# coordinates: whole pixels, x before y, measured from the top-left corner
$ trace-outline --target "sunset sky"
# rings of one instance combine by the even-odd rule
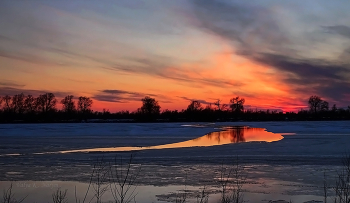
[[[14,1],[0,1],[0,95],[12,95],[20,93],[37,95],[46,92],[52,92],[60,99],[69,94],[92,97],[94,110],[108,109],[112,111],[127,110],[133,111],[141,106],[141,99],[147,95],[156,98],[163,109],[185,109],[191,100],[199,100],[206,105],[220,98],[225,104],[235,95],[246,99],[246,108],[273,109],[287,111],[306,109],[308,98],[312,95],[319,95],[332,105],[336,103],[338,107],[350,106],[350,5],[348,1],[313,0],[303,1],[291,0],[287,1],[275,0],[254,1],[230,0],[225,1],[203,0],[149,0],[145,1],[93,0],[18,0]]]

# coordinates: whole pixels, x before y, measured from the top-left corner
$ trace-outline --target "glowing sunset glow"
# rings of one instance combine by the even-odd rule
[[[266,109],[284,111],[294,111],[307,108],[307,99],[312,95],[318,95],[331,103],[337,103],[338,108],[349,106],[350,78],[349,51],[350,29],[349,14],[350,5],[346,2],[332,2],[325,0],[315,2],[293,1],[250,1],[228,0],[154,1],[72,1],[40,0],[38,1],[0,1],[0,96],[24,93],[36,96],[45,92],[51,92],[60,99],[67,95],[86,96],[94,99],[93,110],[109,109],[111,112],[123,110],[134,111],[141,106],[141,97],[150,96],[158,100],[162,110],[178,110],[185,109],[191,100],[200,100],[206,105],[219,99],[227,104],[232,97],[239,96],[246,99],[246,109]]]
[[[187,148],[190,147],[205,147],[221,145],[243,142],[255,142],[253,141],[262,142],[269,142],[278,141],[283,139],[283,135],[265,131],[267,130],[262,128],[238,127],[234,127],[230,128],[226,128],[223,131],[213,132],[201,137],[195,139],[182,142],[162,145],[145,147],[124,147],[102,148],[85,149],[77,150],[71,150],[58,152],[60,153],[93,152],[107,152],[130,151],[160,149]]]

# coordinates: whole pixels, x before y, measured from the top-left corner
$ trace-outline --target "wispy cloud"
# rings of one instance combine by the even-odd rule
[[[221,87],[225,88],[230,87],[238,87],[244,85],[244,82],[235,81],[225,78],[214,78],[209,76],[205,76],[201,75],[201,69],[196,69],[192,70],[187,67],[182,67],[180,64],[173,62],[177,60],[175,59],[159,56],[154,56],[154,55],[147,58],[130,58],[126,60],[132,65],[117,65],[111,68],[117,70],[122,71],[134,74],[143,74],[172,80],[173,81],[181,83],[187,86],[194,86],[203,87],[204,84],[206,86]]]
[[[347,12],[350,6],[345,3],[321,0],[317,3],[296,1],[266,1],[216,0],[164,1],[145,3],[141,1],[108,1],[104,2],[84,1],[74,2],[42,1],[33,2],[21,1],[0,1],[0,58],[3,62],[0,71],[8,73],[0,76],[0,94],[13,94],[22,93],[38,94],[46,92],[40,88],[50,88],[61,91],[57,95],[66,96],[65,88],[76,88],[81,92],[92,93],[95,100],[121,103],[141,100],[145,96],[152,96],[163,102],[172,102],[178,107],[193,99],[198,99],[204,104],[208,104],[210,99],[216,97],[226,99],[234,95],[245,97],[249,101],[255,101],[248,105],[263,105],[262,99],[271,106],[290,105],[286,96],[299,101],[293,103],[300,106],[300,101],[312,94],[317,94],[330,100],[345,103],[349,101],[350,83],[350,25],[345,19],[350,16]],[[26,89],[22,82],[35,89]],[[263,99],[272,98],[276,104]],[[145,80],[150,80],[155,83],[145,84]],[[158,91],[155,82],[162,86]],[[38,80],[42,75],[46,81]],[[180,93],[186,96],[176,97]],[[131,91],[120,90],[124,88]]]
[[[20,87],[24,87],[25,85],[15,82],[8,80],[2,80],[4,81],[0,81],[0,88],[1,86],[10,87],[18,87],[16,88]]]
[[[284,72],[290,73],[293,75],[286,78],[285,81],[290,84],[297,85],[295,90],[301,90],[300,86],[302,86],[302,91],[312,93],[310,94],[316,93],[321,94],[329,98],[340,100],[350,89],[350,83],[348,78],[350,72],[349,65],[345,64],[341,64],[336,62],[331,63],[323,60],[305,60],[307,59],[301,60],[279,55],[266,54],[262,56],[253,59],[263,63],[274,67]]]
[[[311,58],[308,56],[303,56],[301,49],[296,47],[302,47],[306,49],[306,45],[302,44],[300,38],[307,38],[306,34],[303,36],[294,37],[289,33],[297,27],[290,27],[282,26],[275,15],[275,11],[260,4],[248,4],[241,1],[225,1],[195,0],[193,4],[195,13],[200,23],[199,27],[205,31],[221,37],[230,42],[238,54],[255,62],[275,68],[281,77],[279,79],[290,85],[293,94],[298,94],[298,91],[307,92],[311,94],[319,94],[335,101],[340,101],[345,102],[347,93],[350,89],[350,63],[345,63],[341,60],[331,60],[320,58]],[[350,39],[350,27],[341,25],[322,27],[328,31]],[[345,50],[343,55],[349,56],[349,49]],[[314,34],[322,36],[322,29],[319,33]],[[321,43],[322,38],[314,43]],[[308,50],[313,49],[308,46]]]
[[[53,91],[37,90],[20,88],[4,86],[0,87],[0,96],[4,96],[7,95],[12,96],[14,95],[24,93],[22,94],[29,95],[38,96],[41,94],[49,93],[53,93],[56,97],[61,98],[62,98],[68,95],[69,95],[73,94],[69,92]]]
[[[253,6],[252,4],[248,4],[241,1],[222,1],[200,0],[193,0],[194,12],[199,22],[198,26],[205,31],[222,37],[232,42],[234,42],[235,48],[239,47],[239,51],[252,51],[258,48],[266,50],[275,50],[280,49],[285,44],[289,42],[287,34],[279,26],[275,18],[271,15],[272,11],[261,6]]]
[[[201,103],[201,104],[205,104],[210,105],[208,104],[212,104],[215,102],[209,102],[205,100],[201,99],[198,99],[190,98],[182,96],[179,96],[177,97],[191,102],[193,101],[197,101]]]
[[[335,25],[333,26],[323,26],[326,30],[332,33],[334,33],[338,34],[347,38],[350,38],[350,28],[349,26],[341,25]]]
[[[111,90],[112,89],[105,89],[107,90],[102,90],[93,96],[93,98],[99,101],[113,102],[120,103],[125,103],[133,101],[141,101],[144,97],[149,96],[161,101],[165,103],[169,103],[171,102],[167,96],[156,94],[149,94],[137,92],[128,91],[115,89]]]

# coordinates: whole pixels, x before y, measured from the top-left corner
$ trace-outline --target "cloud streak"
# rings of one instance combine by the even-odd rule
[[[171,101],[168,101],[166,96],[157,94],[148,94],[137,92],[128,91],[116,89],[105,89],[107,90],[102,90],[93,96],[93,98],[99,101],[111,102],[122,103],[126,103],[134,101],[142,101],[140,100],[147,96],[153,97],[157,97],[157,99],[161,99],[163,103],[168,103]]]
[[[326,30],[332,33],[334,33],[338,34],[342,36],[350,39],[350,28],[349,26],[341,25],[335,25],[333,26],[323,26]]]
[[[29,89],[25,89],[13,87],[3,86],[2,88],[0,85],[0,96],[4,96],[7,95],[11,96],[23,93],[23,94],[28,95],[38,96],[42,94],[49,93],[53,93],[56,97],[61,98],[62,98],[68,95],[69,95],[73,94],[69,92],[53,91],[37,90]]]
[[[133,74],[143,74],[171,80],[182,83],[188,86],[192,86],[203,87],[204,84],[206,86],[221,87],[225,88],[230,87],[238,87],[244,85],[244,83],[227,79],[228,78],[214,78],[206,76],[201,76],[201,70],[192,70],[175,63],[175,59],[170,59],[165,57],[157,56],[151,56],[147,59],[143,58],[132,58],[128,59],[128,62],[134,65],[117,65],[112,67],[112,69],[130,73]]]
[[[0,81],[0,88],[1,86],[10,87],[18,87],[16,88],[20,87],[24,87],[26,85],[21,84],[11,81],[6,80],[4,81]]]
[[[67,93],[66,89],[75,88],[75,91],[92,95],[96,101],[115,102],[115,108],[122,107],[118,103],[139,101],[145,96],[151,96],[162,102],[173,102],[168,108],[184,106],[194,97],[207,105],[212,97],[226,100],[235,95],[245,97],[251,106],[268,105],[277,107],[289,105],[288,98],[298,105],[311,95],[316,94],[327,100],[345,103],[349,101],[350,83],[350,25],[345,19],[350,16],[346,13],[349,7],[344,3],[331,3],[321,0],[317,3],[296,1],[270,1],[210,0],[168,1],[145,4],[136,1],[132,3],[118,2],[113,1],[101,3],[82,1],[78,3],[39,0],[35,2],[9,1],[0,3],[0,59],[2,63],[0,79],[1,93],[14,94],[25,92],[32,94],[45,93],[41,88],[53,89],[63,96]],[[22,82],[32,88],[27,90]]]
[[[311,94],[319,94],[335,101],[346,101],[346,95],[350,88],[349,77],[350,79],[350,65],[340,60],[328,60],[320,58],[310,58],[300,55],[302,51],[290,47],[302,47],[307,45],[301,44],[300,38],[305,36],[293,37],[289,34],[292,27],[281,26],[275,15],[275,11],[259,5],[248,4],[241,1],[226,1],[194,0],[193,5],[195,14],[200,23],[199,27],[205,31],[218,36],[230,42],[236,53],[252,61],[268,66],[272,67],[278,71],[280,76],[279,79],[290,85],[293,94],[297,94],[301,91]],[[323,26],[327,31],[350,39],[350,27],[342,25]],[[320,35],[323,33],[315,33],[315,35]],[[345,55],[348,51],[344,50]]]
[[[182,96],[178,96],[178,98],[184,99],[184,100],[192,102],[193,101],[197,101],[201,103],[202,104],[204,104],[209,105],[215,103],[213,102],[209,102],[205,100],[201,99],[195,99]]]

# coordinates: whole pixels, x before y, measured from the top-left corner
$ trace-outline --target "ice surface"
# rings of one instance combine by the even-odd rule
[[[218,131],[218,127],[243,125],[254,127],[266,128],[268,131],[276,133],[295,133],[295,135],[284,135],[284,139],[277,142],[267,143],[262,142],[254,143],[246,143],[232,144],[216,147],[201,147],[177,150],[169,149],[160,151],[158,150],[140,153],[143,157],[152,159],[161,157],[166,158],[199,157],[199,160],[204,157],[225,157],[238,155],[246,158],[246,160],[258,161],[261,159],[280,161],[284,160],[297,162],[303,160],[315,162],[322,165],[321,161],[333,161],[344,155],[349,148],[350,140],[350,121],[333,121],[331,122],[253,122],[245,123],[241,122],[233,123],[219,123],[207,125],[203,122],[200,127],[182,126],[189,124],[181,123],[129,124],[55,124],[28,124],[0,125],[0,154],[23,154],[38,153],[50,151],[77,150],[76,149],[115,147],[143,147],[174,143],[188,140],[200,137],[210,132]],[[18,157],[22,159],[26,157]]]
[[[129,154],[103,153],[51,154],[33,155],[32,153],[103,147],[141,146],[151,146],[179,142],[197,138],[226,126],[247,126],[261,128],[265,128],[270,132],[284,134],[284,139],[272,143],[262,142],[241,143],[229,144],[220,146],[154,150],[138,152],[134,161],[143,165],[145,175],[143,184],[164,185],[183,185],[182,181],[185,174],[194,171],[192,175],[191,184],[199,186],[210,178],[215,170],[223,163],[228,164],[234,162],[238,157],[240,163],[252,171],[249,177],[262,178],[268,180],[277,179],[281,181],[295,182],[302,185],[308,184],[319,187],[322,182],[322,175],[324,171],[333,172],[341,165],[341,157],[350,150],[350,121],[324,121],[322,122],[244,122],[208,124],[204,123],[188,123],[124,124],[120,123],[96,124],[22,124],[0,125],[0,154],[23,154],[15,156],[0,156],[0,180],[47,180],[86,181],[89,176],[94,160],[102,157],[107,161],[114,160],[115,156],[127,157]],[[311,189],[310,193],[319,193],[317,189]]]

